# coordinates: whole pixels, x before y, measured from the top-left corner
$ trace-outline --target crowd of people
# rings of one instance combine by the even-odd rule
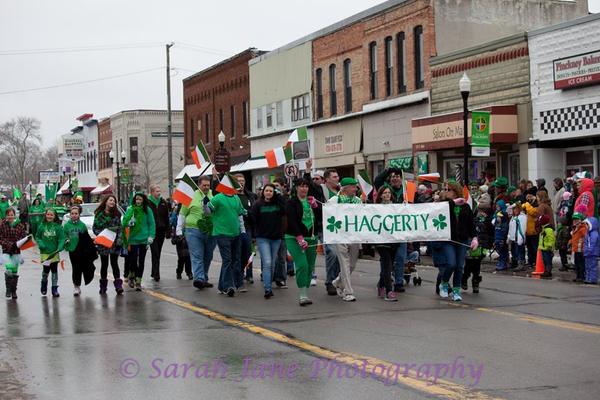
[[[184,273],[196,289],[203,290],[214,287],[209,280],[209,270],[217,247],[221,257],[221,267],[217,287],[219,293],[231,297],[247,291],[246,285],[254,283],[253,268],[255,251],[260,255],[260,275],[266,300],[274,297],[274,288],[286,289],[288,277],[295,277],[300,307],[313,304],[308,291],[316,285],[315,265],[318,247],[322,246],[325,257],[325,288],[328,294],[347,302],[357,301],[351,278],[361,251],[361,244],[323,244],[323,204],[402,203],[406,201],[401,170],[388,167],[375,178],[373,191],[367,195],[359,193],[358,181],[350,176],[341,178],[335,169],[311,172],[312,164],[309,159],[305,174],[292,182],[279,178],[253,192],[247,190],[244,174],[235,175],[239,187],[236,193],[217,193],[218,174],[198,177],[198,188],[189,206],[173,204],[162,197],[159,185],[151,186],[148,194],[137,191],[122,208],[114,195],[105,196],[95,211],[92,230],[95,237],[109,231],[111,239],[108,243],[93,241],[81,219],[80,204],[69,205],[69,220],[62,224],[54,204],[44,204],[39,196],[30,204],[28,221],[21,221],[4,196],[0,201],[0,243],[5,271],[6,297],[17,299],[18,268],[24,261],[20,251],[23,240],[30,232],[39,248],[42,271],[40,289],[43,296],[47,294],[49,277],[52,297],[59,297],[58,278],[61,251],[68,252],[72,269],[73,296],[81,295],[82,278],[86,285],[94,279],[94,261],[100,257],[99,294],[108,292],[108,267],[110,263],[115,293],[122,295],[124,285],[141,292],[147,249],[151,251],[151,278],[160,282],[160,259],[164,241],[169,238],[177,250],[176,278],[181,280]],[[473,292],[478,293],[481,280],[481,262],[486,256],[497,255],[496,272],[533,270],[540,252],[544,268],[541,278],[551,278],[554,251],[559,250],[562,271],[575,268],[575,282],[597,284],[597,260],[600,255],[597,218],[600,207],[600,179],[576,175],[567,179],[555,178],[551,197],[542,178],[534,182],[522,180],[518,187],[510,186],[504,177],[471,185],[467,197],[462,184],[450,179],[434,189],[430,183],[419,183],[414,203],[449,202],[451,240],[419,243],[380,243],[362,247],[363,254],[374,248],[379,255],[380,275],[376,287],[377,296],[386,301],[398,301],[398,294],[404,292],[405,275],[418,261],[422,244],[438,269],[436,292],[440,297],[461,301],[461,290],[467,290],[470,278]],[[123,273],[118,265],[123,258]]]

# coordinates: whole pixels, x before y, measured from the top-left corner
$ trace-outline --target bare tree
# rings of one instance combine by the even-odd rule
[[[166,149],[164,146],[154,145],[146,145],[140,147],[138,163],[136,169],[136,174],[138,179],[136,183],[140,184],[143,187],[144,191],[148,191],[151,184],[161,184],[166,179],[162,169],[164,169],[164,164],[161,160],[166,154]]]
[[[24,189],[29,180],[36,180],[37,168],[41,152],[40,148],[42,140],[39,133],[40,127],[40,121],[34,118],[28,117],[19,117],[16,120],[12,120],[0,125],[0,179],[7,184],[17,187],[22,190]]]

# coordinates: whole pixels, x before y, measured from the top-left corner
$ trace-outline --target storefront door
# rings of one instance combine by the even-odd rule
[[[497,169],[496,158],[469,158],[469,182],[474,182],[479,181],[482,175],[483,171],[487,179],[491,181],[496,178]],[[443,179],[455,178],[456,174],[456,164],[462,166],[463,162],[463,159],[448,159],[444,161],[444,171]]]
[[[566,173],[567,177],[571,176],[578,172],[588,172],[594,177],[594,151],[591,149],[588,150],[582,150],[570,151],[566,152]]]

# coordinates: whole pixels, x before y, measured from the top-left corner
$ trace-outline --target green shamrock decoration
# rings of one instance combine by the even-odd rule
[[[442,214],[440,214],[437,219],[435,217],[433,220],[434,228],[435,226],[438,231],[446,228],[447,224],[446,221],[445,223],[446,217]]]
[[[342,222],[340,221],[336,221],[335,217],[333,216],[331,216],[331,217],[327,219],[328,224],[326,229],[333,233],[337,233],[338,230],[341,229]]]

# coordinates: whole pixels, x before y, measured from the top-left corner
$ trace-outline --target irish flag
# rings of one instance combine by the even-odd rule
[[[194,161],[197,168],[201,169],[202,165],[204,165],[210,162],[210,159],[205,147],[203,143],[201,141],[195,148],[192,152],[191,155]]]
[[[473,209],[473,200],[470,194],[468,187],[465,185],[463,188],[463,197],[466,201],[466,203],[471,207],[469,208]]]
[[[17,241],[17,247],[22,251],[34,247],[35,243],[34,243],[31,235],[29,235]]]
[[[233,195],[237,193],[239,186],[236,179],[228,173],[226,173],[221,180],[217,186],[215,191],[228,195]]]
[[[107,248],[111,248],[113,244],[116,239],[116,232],[114,232],[108,229],[104,229],[104,230],[100,232],[100,234],[96,237],[95,242],[97,244]]]
[[[439,184],[441,182],[441,178],[439,173],[435,172],[435,173],[424,174],[418,175],[418,181],[421,182],[427,182]]]
[[[279,166],[284,164],[292,159],[292,149],[290,144],[283,147],[278,147],[274,149],[265,152],[265,157],[267,161],[269,168],[275,168]]]
[[[183,177],[179,182],[177,187],[173,194],[173,199],[187,207],[190,205],[194,197],[195,192],[198,188],[192,179],[185,173]]]
[[[361,189],[362,194],[365,198],[366,199],[369,195],[373,189],[373,186],[371,181],[366,170],[360,170],[358,175],[357,177],[359,185]]]
[[[295,129],[290,135],[288,140],[288,144],[290,143],[308,140],[307,130],[306,127],[302,127]]]

